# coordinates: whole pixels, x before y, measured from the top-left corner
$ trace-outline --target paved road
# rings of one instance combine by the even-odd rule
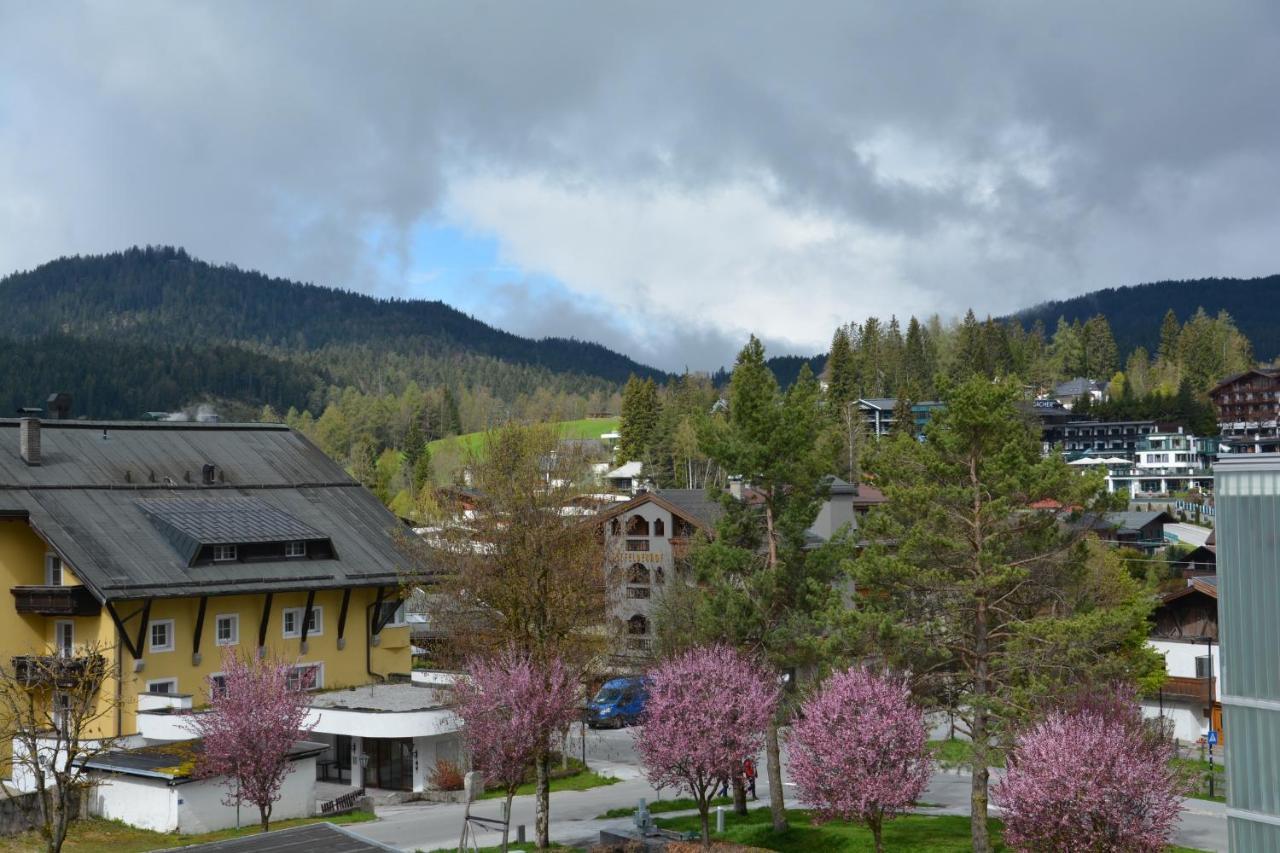
[[[629,826],[629,819],[595,820],[598,814],[619,806],[632,806],[641,798],[651,801],[675,796],[673,791],[657,792],[642,778],[628,732],[602,731],[587,734],[587,759],[592,768],[623,780],[612,785],[584,791],[555,793],[551,798],[552,840],[568,844],[583,844],[597,840],[601,828]],[[360,834],[407,851],[456,848],[460,836],[463,807],[458,805],[414,803],[377,809],[379,820],[350,827]],[[1222,804],[1189,799],[1175,840],[1181,845],[1210,851],[1226,851],[1226,823]],[[921,800],[933,805],[922,811],[939,814],[968,814],[970,777],[966,774],[936,773]],[[513,824],[525,824],[531,838],[535,807],[532,795],[513,800]],[[498,818],[501,801],[489,800],[473,805],[473,813]],[[762,802],[767,801],[767,783],[762,772],[759,793]],[[481,844],[497,844],[499,835],[481,837]]]

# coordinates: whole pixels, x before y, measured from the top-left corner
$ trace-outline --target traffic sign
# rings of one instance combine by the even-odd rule
[[[1218,730],[1210,729],[1207,734],[1206,741],[1209,746],[1217,745],[1218,741]]]

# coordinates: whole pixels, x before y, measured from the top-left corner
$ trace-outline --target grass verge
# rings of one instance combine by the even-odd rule
[[[648,810],[652,814],[656,814],[697,809],[697,804],[694,799],[687,797],[668,800],[660,800],[647,803]],[[635,812],[635,805],[630,806],[613,808],[597,816],[596,819],[613,819],[633,816]],[[732,797],[715,798],[710,805],[713,809],[717,806],[732,806]]]
[[[257,834],[256,813],[242,810],[242,818],[254,824],[240,829],[230,829],[195,835],[156,832],[133,827],[120,822],[92,818],[74,821],[70,826],[67,839],[62,849],[66,853],[100,853],[106,849],[114,853],[137,853],[219,841]],[[310,818],[272,822],[271,831],[310,823],[327,822],[338,824],[351,824],[374,820],[374,814],[365,810],[324,818]],[[35,832],[31,831],[17,835],[0,838],[0,850],[4,853],[25,853],[45,850],[44,840]]]
[[[790,827],[785,833],[773,833],[770,813],[767,808],[758,808],[745,817],[732,814],[726,815],[726,832],[713,835],[713,839],[769,850],[796,853],[804,851],[830,851],[834,853],[864,853],[875,849],[871,831],[859,826],[843,822],[832,822],[817,826],[811,825],[807,811],[787,810]],[[972,849],[969,817],[908,815],[885,823],[883,834],[884,848],[899,853],[967,853]],[[699,818],[695,816],[661,819],[656,822],[665,828],[689,832],[700,832]],[[989,823],[994,851],[1008,850],[1001,842],[1001,822],[992,818]],[[1168,853],[1201,853],[1189,848],[1173,847]]]
[[[619,781],[617,778],[602,776],[590,770],[580,770],[571,774],[552,778],[550,782],[550,793],[565,791],[578,791],[615,784]],[[536,783],[531,781],[523,784],[516,791],[517,796],[534,794]],[[505,792],[498,790],[489,790],[478,799],[501,799],[505,797]]]
[[[929,747],[933,751],[935,759],[940,767],[952,769],[969,769],[972,763],[972,745],[970,741],[957,739],[929,740]],[[1004,751],[997,747],[992,747],[988,754],[990,766],[1003,767],[1005,763]]]

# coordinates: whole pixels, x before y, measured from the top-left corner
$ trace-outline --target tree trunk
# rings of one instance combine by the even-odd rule
[[[877,815],[867,821],[873,835],[874,842],[874,846],[876,853],[883,853],[883,846],[882,831],[883,821],[881,816]]]
[[[742,774],[736,774],[733,780],[732,790],[733,796],[733,808],[735,813],[742,816],[748,815],[748,809],[746,799],[746,788]]]
[[[535,826],[537,845],[541,850],[549,847],[549,786],[550,780],[549,757],[544,751],[536,760],[536,783],[535,787],[536,801],[536,809]]]
[[[711,797],[708,796],[701,799],[699,803],[699,813],[701,825],[701,836],[702,846],[704,850],[710,850],[709,805]],[[713,789],[712,796],[715,793]]]
[[[780,750],[778,734],[778,724],[776,718],[771,718],[766,729],[766,760],[770,791],[770,804],[774,832],[785,832],[789,827],[785,809],[780,760]]]
[[[987,615],[985,600],[979,599],[976,610],[974,644],[975,672],[973,696],[973,722],[971,729],[972,776],[971,781],[971,839],[974,853],[990,853],[990,841],[987,821],[989,797],[988,793],[989,773],[988,769],[989,715],[987,706],[989,701]]]
[[[512,804],[515,788],[508,788],[506,794],[504,813],[504,824],[502,836],[501,849],[502,853],[506,853],[508,848],[512,808]]]
[[[261,832],[265,833],[269,831],[269,825],[270,807],[265,805],[259,805],[260,815]]]

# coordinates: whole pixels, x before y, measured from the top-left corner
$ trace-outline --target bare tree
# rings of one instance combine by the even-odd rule
[[[586,488],[587,461],[573,445],[561,443],[552,427],[510,424],[489,432],[470,462],[476,509],[444,516],[421,536],[407,542],[415,565],[406,583],[434,588],[429,597],[429,619],[449,640],[457,657],[492,656],[510,647],[526,655],[540,670],[559,658],[577,675],[596,667],[609,648],[608,601],[604,576],[605,538],[597,523],[574,512],[574,501]],[[549,754],[545,749],[535,758],[538,804],[536,827],[539,845],[548,844]],[[451,502],[442,496],[441,507]]]
[[[4,784],[4,791],[40,832],[49,853],[58,853],[64,844],[69,824],[95,784],[84,764],[116,747],[116,738],[104,735],[113,722],[117,702],[112,691],[103,689],[119,677],[110,661],[114,650],[92,643],[65,653],[17,656],[0,664],[0,738],[12,745],[11,784]]]

